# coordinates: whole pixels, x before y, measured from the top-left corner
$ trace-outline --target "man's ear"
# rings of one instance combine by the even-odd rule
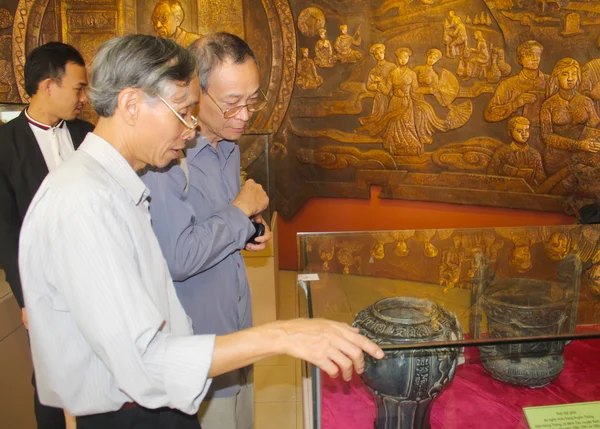
[[[47,78],[39,82],[38,87],[38,92],[44,92],[48,93],[49,96],[50,94],[51,88],[53,84],[57,84],[56,83],[52,78]]]
[[[117,108],[121,116],[127,124],[134,126],[139,116],[140,110],[140,103],[143,102],[142,95],[138,89],[131,88],[127,88],[119,92]]]

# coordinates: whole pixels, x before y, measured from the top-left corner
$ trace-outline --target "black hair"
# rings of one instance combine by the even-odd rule
[[[34,49],[27,57],[24,69],[25,83],[25,89],[28,95],[32,96],[37,93],[39,83],[44,80],[50,78],[60,83],[66,69],[66,64],[70,62],[81,66],[85,66],[85,62],[82,56],[73,46],[59,42],[49,42]]]

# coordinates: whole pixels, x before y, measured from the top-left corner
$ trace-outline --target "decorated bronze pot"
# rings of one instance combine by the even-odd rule
[[[378,361],[366,355],[365,370],[361,377],[366,385],[374,392],[377,405],[377,417],[375,429],[420,429],[429,427],[429,416],[432,400],[453,377],[457,366],[460,348],[445,348],[386,350],[384,359]],[[424,342],[446,341],[462,339],[462,333],[457,317],[452,313],[427,300],[407,297],[394,297],[381,300],[359,312],[354,321],[353,325],[359,328],[361,333],[380,345],[403,345]]]
[[[573,294],[563,293],[561,284],[535,279],[501,279],[494,281],[482,296],[482,307],[487,317],[488,330],[490,338],[543,337],[560,334],[564,329],[566,318],[573,303]],[[481,361],[492,377],[504,382],[536,388],[544,386],[558,377],[564,366],[563,350],[566,343],[562,341],[532,342],[508,344],[480,347]]]

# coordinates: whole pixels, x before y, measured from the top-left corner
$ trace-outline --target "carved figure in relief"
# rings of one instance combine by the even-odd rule
[[[464,68],[460,74],[457,70],[458,75],[462,76],[463,80],[468,80],[472,78],[485,79],[487,70],[490,63],[490,55],[488,45],[481,31],[478,30],[474,32],[474,37],[476,41],[476,47],[465,49],[463,57],[464,59]]]
[[[334,44],[335,56],[336,60],[343,64],[354,63],[361,59],[363,55],[362,53],[351,48],[354,46],[360,46],[361,42],[360,27],[353,36],[348,34],[348,27],[345,23],[340,26],[340,36],[337,37]]]
[[[549,258],[555,261],[559,261],[564,259],[568,255],[571,248],[571,237],[568,232],[555,231],[550,234],[550,236],[544,244],[547,254]]]
[[[461,18],[455,14],[454,10],[451,10],[448,17],[444,21],[443,36],[442,40],[446,48],[446,56],[449,58],[463,58],[465,51],[468,47],[468,37],[466,27]]]
[[[343,274],[348,275],[352,267],[355,267],[360,274],[361,266],[361,260],[360,256],[355,256],[354,253],[362,249],[362,244],[349,241],[342,241],[336,245],[336,255],[338,262],[343,265]]]
[[[485,109],[484,118],[490,122],[499,122],[513,115],[526,117],[530,122],[531,143],[536,149],[540,148],[538,144],[541,105],[545,99],[546,87],[548,76],[538,69],[543,51],[543,47],[538,41],[530,40],[518,46],[517,51],[517,60],[522,67],[518,75],[510,77],[499,84],[492,98]]]
[[[600,119],[595,109],[593,101],[588,97],[579,93],[577,89],[581,79],[581,73],[579,63],[571,58],[564,58],[556,63],[547,89],[548,99],[542,104],[541,115],[541,127],[542,139],[545,145],[542,155],[546,171],[550,176],[566,166],[572,154],[578,152],[597,153],[600,149],[600,131],[594,128],[600,124]]]
[[[598,58],[590,61],[583,66],[581,71],[582,75],[581,83],[579,89],[583,95],[590,97],[594,101],[597,113],[600,113],[600,58]]]
[[[385,244],[393,243],[395,240],[391,233],[375,233],[373,235],[376,240],[376,244],[371,248],[370,253],[371,257],[375,260],[381,260],[385,259]]]
[[[335,253],[335,248],[334,244],[332,240],[328,238],[319,243],[318,250],[319,256],[323,263],[322,266],[323,271],[330,271],[330,263]]]
[[[406,230],[404,231],[396,231],[392,232],[392,236],[396,243],[394,250],[394,254],[400,257],[404,257],[408,256],[410,252],[407,245],[406,241],[415,235],[415,231]]]
[[[408,61],[413,52],[408,48],[398,48],[395,53],[399,65],[389,75],[383,91],[386,95],[391,94],[391,98],[389,103],[388,112],[380,122],[378,129],[385,127],[383,144],[385,149],[389,151],[391,155],[418,155],[423,152],[424,146],[417,132],[415,117],[414,95],[418,87],[418,80],[415,72],[408,67]]]
[[[298,71],[298,76],[296,82],[298,85],[304,89],[315,89],[323,84],[323,78],[318,75],[317,69],[313,59],[309,58],[309,53],[308,48],[301,48],[302,59],[298,63],[297,69]]]
[[[440,285],[445,286],[444,292],[459,285],[463,288],[469,288],[471,280],[475,275],[474,261],[476,255],[481,254],[486,255],[491,264],[496,263],[499,250],[504,247],[504,241],[498,238],[494,232],[489,230],[485,231],[472,233],[458,232],[454,234],[453,238],[454,246],[445,249],[442,253],[442,262],[440,266]]]
[[[414,70],[417,75],[417,79],[419,84],[419,89],[421,93],[433,94],[434,90],[438,88],[440,75],[434,70],[434,66],[442,57],[442,52],[436,48],[427,50],[427,56],[425,65],[415,67]]]
[[[336,61],[333,52],[333,48],[330,41],[326,37],[327,33],[325,28],[319,28],[318,32],[320,39],[316,42],[315,49],[315,58],[314,60],[316,65],[321,68],[329,68],[334,66]]]
[[[443,107],[449,107],[456,98],[460,88],[457,78],[449,71],[443,68],[439,74],[434,68],[435,64],[442,58],[443,54],[439,49],[434,48],[427,51],[427,57],[425,65],[415,67],[414,70],[417,75],[417,79],[419,84],[418,92],[421,94],[432,94]]]
[[[496,233],[501,236],[508,239],[513,242],[514,246],[509,252],[508,264],[519,273],[524,273],[530,270],[533,266],[532,262],[531,249],[532,245],[543,241],[541,231],[535,228],[522,228],[518,229],[502,228],[496,229]]]
[[[438,255],[439,251],[432,243],[431,245],[431,240],[435,234],[437,230],[425,230],[421,231],[417,231],[414,238],[417,241],[423,242],[423,251],[425,256],[429,258],[434,258]]]
[[[372,135],[376,134],[372,129],[371,124],[375,123],[383,118],[387,111],[388,107],[388,96],[384,93],[385,89],[385,84],[389,74],[396,66],[392,63],[385,60],[385,51],[386,45],[379,43],[370,47],[370,52],[377,62],[376,66],[370,70],[367,80],[366,86],[368,90],[375,93],[373,100],[372,110],[370,115],[365,117],[359,118],[359,123],[363,126],[356,131],[367,131]]]
[[[453,238],[454,247],[447,248],[442,251],[442,256],[439,268],[439,284],[444,287],[443,291],[448,293],[448,290],[454,288],[459,284],[462,271],[463,271],[463,264],[469,259],[466,255],[459,236]]]
[[[418,92],[418,82],[416,73],[408,67],[408,61],[413,51],[403,47],[395,51],[399,66],[391,71],[383,90],[384,94],[392,94],[388,108],[388,112],[375,126],[375,131],[383,130],[383,146],[393,155],[420,155],[424,150],[424,145],[432,142],[431,136],[436,129],[446,131],[448,128],[444,121],[440,120],[435,114],[432,107],[428,104]]]
[[[160,0],[155,7],[152,16],[152,22],[157,36],[173,40],[181,46],[187,48],[193,42],[203,35],[189,32],[180,27],[185,17],[181,3],[177,0]]]
[[[530,124],[529,120],[524,117],[512,117],[508,123],[508,134],[512,137],[512,142],[502,147],[495,152],[488,166],[487,175],[517,177],[522,178],[534,188],[546,180],[546,175],[544,170],[540,153],[528,144]]]

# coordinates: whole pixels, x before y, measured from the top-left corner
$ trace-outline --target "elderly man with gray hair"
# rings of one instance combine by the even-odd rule
[[[310,361],[334,377],[340,373],[347,379],[364,369],[363,351],[381,359],[383,351],[348,325],[324,320],[295,320],[278,322],[226,335],[192,335],[191,325],[177,297],[163,256],[151,227],[148,208],[150,194],[137,173],[148,165],[165,166],[177,158],[186,141],[195,135],[196,119],[190,115],[199,98],[195,58],[172,41],[151,36],[133,35],[110,40],[101,47],[92,66],[90,100],[100,117],[93,133],[89,133],[77,152],[46,178],[31,204],[21,232],[19,261],[25,300],[28,309],[32,352],[41,403],[64,408],[77,417],[78,429],[199,428],[195,414],[214,377],[276,354],[287,354]]]

